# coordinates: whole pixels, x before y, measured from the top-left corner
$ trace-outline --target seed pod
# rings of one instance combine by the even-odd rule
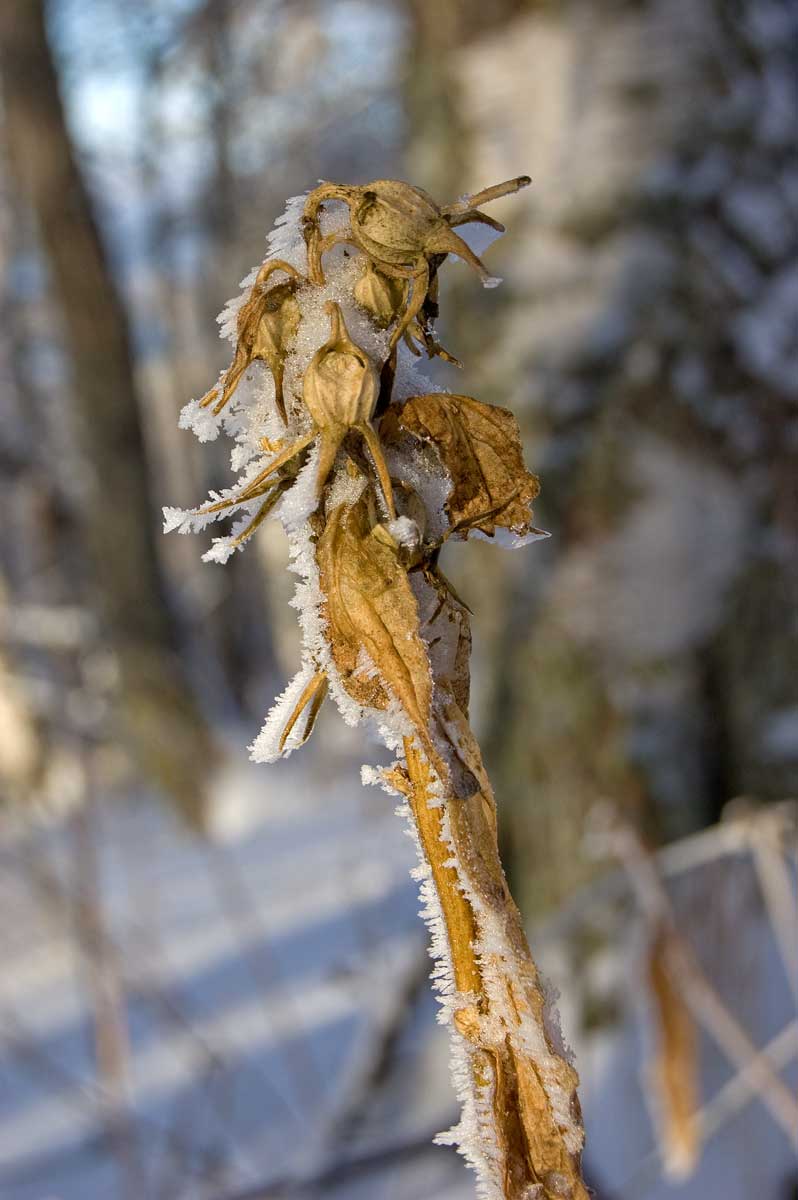
[[[459,257],[477,271],[485,286],[492,287],[501,281],[490,276],[480,259],[454,230],[454,226],[475,222],[484,223],[501,232],[504,227],[478,210],[477,204],[512,193],[530,182],[528,176],[520,176],[441,209],[426,192],[402,181],[378,180],[361,187],[323,183],[309,195],[304,208],[303,225],[307,246],[309,279],[316,284],[324,284],[322,254],[338,242],[351,242],[363,251],[384,274],[409,281],[403,314],[396,324],[389,344],[391,351],[422,309],[427,299],[436,258],[452,254]],[[350,211],[350,232],[322,238],[318,218],[320,208],[326,200],[344,201]]]
[[[430,196],[421,189],[400,181],[388,180],[377,180],[357,190],[359,194],[358,200],[352,205],[352,233],[367,252],[375,259],[400,265],[414,262],[425,250],[428,239],[443,220],[440,210]]]
[[[529,184],[528,176],[520,176],[443,209],[422,189],[398,180],[376,180],[363,186],[323,184],[308,196],[303,219],[309,250],[310,273],[315,282],[323,282],[320,260],[319,208],[327,200],[341,200],[349,206],[351,231],[343,240],[351,240],[367,254],[376,265],[391,273],[391,266],[403,278],[418,271],[435,255],[455,254],[474,268],[487,285],[494,282],[479,259],[454,230],[452,226],[475,222],[485,223],[502,232],[503,226],[478,211],[476,205],[511,193]]]
[[[296,284],[286,283],[271,289],[264,298],[264,308],[260,321],[256,327],[252,346],[251,360],[263,359],[271,370],[274,379],[276,404],[282,418],[286,421],[286,414],[283,387],[284,364],[286,349],[298,330],[301,318],[301,311],[295,295]]]
[[[484,266],[466,243],[452,229],[442,211],[426,192],[402,181],[377,180],[359,189],[359,198],[351,207],[351,232],[356,243],[377,262],[402,267],[412,267],[421,259],[436,254],[451,253],[464,259],[486,280],[490,278]]]
[[[272,364],[272,360],[284,357],[285,348],[297,332],[301,316],[300,307],[295,295],[295,283],[282,283],[271,289],[263,298],[263,309],[252,340],[252,359],[261,358]]]
[[[375,324],[380,328],[387,328],[397,318],[405,299],[405,285],[403,281],[389,277],[375,268],[369,259],[367,260],[364,272],[354,287],[354,296],[357,303],[370,314]]]
[[[304,375],[303,388],[304,401],[318,429],[333,426],[358,426],[369,422],[374,412],[379,390],[379,376],[369,356],[351,340],[338,304],[330,300],[325,307],[331,318],[331,338],[316,352]]]

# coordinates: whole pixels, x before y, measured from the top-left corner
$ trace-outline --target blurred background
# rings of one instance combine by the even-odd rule
[[[485,253],[503,288],[485,293],[460,262],[443,273],[441,338],[466,368],[435,367],[442,385],[515,410],[542,489],[535,519],[554,536],[515,554],[484,543],[451,546],[442,567],[474,611],[474,719],[497,793],[506,870],[578,1057],[587,1130],[586,1178],[600,1200],[794,1200],[798,975],[795,819],[798,772],[798,8],[795,0],[90,0],[5,0],[0,8],[0,954],[0,1197],[5,1200],[242,1200],[281,1196],[466,1200],[474,1185],[457,1156],[429,1141],[456,1118],[444,1032],[436,1024],[408,842],[385,794],[359,787],[359,763],[385,761],[329,709],[303,752],[272,768],[249,765],[245,749],[300,657],[283,533],[271,525],[225,567],[200,562],[203,540],[161,537],[160,506],[191,506],[230,481],[228,447],[177,431],[179,409],[208,388],[230,357],[214,317],[265,250],[265,235],[289,198],[327,180],[410,179],[442,202],[526,171],[533,187],[489,209],[510,231]],[[663,973],[663,943],[678,945],[679,973]]]

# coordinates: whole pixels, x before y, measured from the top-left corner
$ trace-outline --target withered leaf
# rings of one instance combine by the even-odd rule
[[[420,636],[417,605],[406,572],[393,548],[372,535],[366,495],[353,505],[341,505],[329,516],[316,551],[334,661],[349,695],[360,703],[383,710],[390,703],[386,688],[397,698],[424,743],[428,740],[432,683],[427,651]],[[374,677],[361,669],[363,650],[378,670]]]
[[[453,482],[452,490],[446,502],[446,510],[453,530],[464,535],[474,528],[492,537],[498,526],[522,536],[533,530],[529,505],[539,492],[539,480],[527,470],[523,461],[519,425],[510,410],[485,404],[466,396],[434,393],[410,398],[398,414],[396,424],[417,438],[434,445]]]

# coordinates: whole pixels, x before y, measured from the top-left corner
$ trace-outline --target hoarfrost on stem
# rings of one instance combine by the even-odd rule
[[[388,768],[363,767],[362,779],[402,798],[399,808],[418,852],[416,869],[442,1022],[450,1027],[453,1083],[463,1110],[458,1125],[437,1140],[455,1144],[477,1174],[479,1194],[487,1200],[538,1196],[586,1200],[579,1167],[582,1133],[575,1096],[576,1075],[564,1051],[499,864],[493,798],[467,718],[471,637],[467,609],[438,569],[439,551],[450,537],[478,536],[515,547],[548,535],[532,526],[530,505],[539,483],[523,466],[518,424],[510,412],[435,388],[418,364],[421,352],[456,362],[434,339],[438,269],[448,253],[460,256],[490,288],[498,283],[453,228],[473,221],[502,230],[475,207],[528,184],[524,175],[443,208],[411,185],[384,180],[359,188],[328,184],[290,201],[269,237],[267,257],[246,278],[219,318],[221,336],[235,345],[233,364],[207,396],[184,407],[179,423],[206,442],[224,431],[234,441],[230,465],[239,478],[196,510],[164,509],[164,531],[201,532],[214,520],[233,517],[231,534],[215,539],[203,559],[222,564],[267,520],[278,519],[287,534],[303,648],[301,668],[278,697],[250,748],[253,760],[266,763],[291,753],[307,739],[327,693],[348,725],[370,725],[397,760]]]

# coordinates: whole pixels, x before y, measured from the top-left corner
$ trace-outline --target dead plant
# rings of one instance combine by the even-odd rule
[[[235,348],[232,366],[202,401],[188,405],[180,420],[206,441],[224,428],[234,439],[233,468],[241,473],[235,486],[194,511],[165,510],[166,528],[197,529],[225,514],[244,519],[204,557],[224,562],[268,515],[280,519],[289,537],[304,644],[303,667],[274,706],[251,750],[255,759],[268,762],[305,742],[328,692],[349,724],[372,722],[397,758],[388,769],[364,768],[364,778],[400,796],[418,846],[420,882],[436,965],[433,976],[451,1037],[454,1082],[463,1109],[459,1125],[438,1140],[455,1143],[478,1174],[481,1195],[509,1200],[587,1200],[579,1168],[583,1139],[575,1071],[561,1042],[499,861],[494,799],[468,719],[470,634],[468,610],[438,569],[438,554],[447,540],[477,535],[518,545],[544,535],[532,525],[530,507],[539,483],[524,467],[518,424],[509,411],[433,388],[416,368],[421,351],[453,361],[434,339],[438,271],[449,253],[463,258],[490,287],[496,282],[454,228],[475,220],[502,229],[477,206],[517,191],[530,181],[523,176],[443,207],[409,183],[381,180],[359,187],[326,184],[291,202],[270,239],[270,253],[220,319]],[[266,286],[275,270],[288,275],[288,283]]]

